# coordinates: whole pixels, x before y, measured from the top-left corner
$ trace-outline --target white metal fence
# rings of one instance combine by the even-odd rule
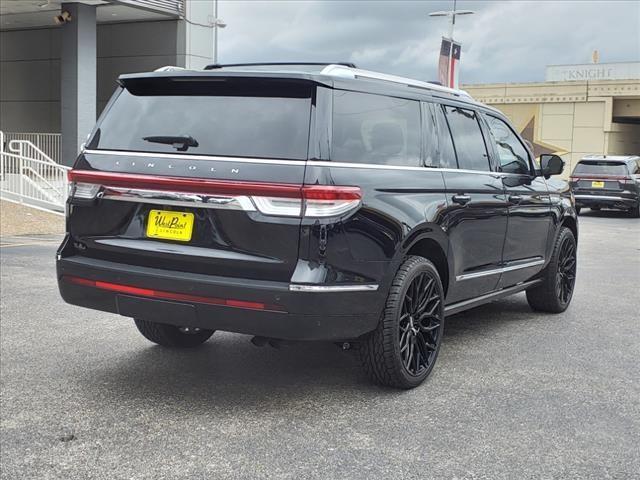
[[[67,183],[67,172],[70,168],[57,163],[44,152],[30,141],[18,139],[7,140],[4,133],[0,131],[0,197],[6,199],[58,212],[64,211],[68,188]]]
[[[13,140],[26,140],[35,146],[49,158],[57,163],[61,163],[61,133],[34,133],[12,132],[4,132],[3,148],[6,152],[8,149],[4,142],[8,143]]]

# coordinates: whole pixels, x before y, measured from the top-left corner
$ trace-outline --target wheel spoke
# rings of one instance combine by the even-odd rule
[[[422,326],[421,329],[422,332],[430,332],[436,330],[440,327],[440,323],[432,323],[428,326]],[[436,320],[438,319],[434,317],[435,321]]]
[[[432,296],[432,293],[435,286],[434,279],[430,278],[423,291],[421,300],[416,310],[416,315],[420,315],[427,307]]]
[[[427,342],[422,334],[423,333],[418,333],[417,338],[417,342],[419,346],[419,350],[421,358],[424,360],[424,366],[428,366],[430,362],[429,363],[430,354],[427,350],[426,345],[427,347]]]
[[[410,368],[414,353],[414,349],[415,345],[414,342],[410,341],[409,344],[409,348],[407,358],[405,365],[407,369],[407,370],[411,371],[411,369]]]
[[[422,356],[422,355],[420,343],[416,338],[416,347],[415,364],[415,368],[414,373],[417,374],[419,373]]]

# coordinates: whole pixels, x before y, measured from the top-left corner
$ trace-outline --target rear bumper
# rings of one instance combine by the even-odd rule
[[[341,340],[354,339],[375,329],[384,303],[384,294],[380,290],[348,291],[291,291],[289,284],[178,272],[128,265],[78,256],[58,258],[56,265],[59,290],[64,300],[71,304],[155,322],[233,332],[290,340]]]
[[[602,195],[580,194],[574,194],[576,206],[581,207],[601,207],[626,210],[637,206],[639,201],[638,197],[626,197],[614,195]]]

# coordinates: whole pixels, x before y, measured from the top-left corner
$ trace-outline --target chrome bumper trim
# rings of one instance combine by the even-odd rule
[[[246,196],[230,196],[212,195],[196,193],[175,192],[117,187],[106,186],[99,195],[102,199],[164,205],[179,206],[197,208],[224,209],[250,211],[257,211],[250,198]]]
[[[302,292],[327,293],[338,292],[372,291],[376,291],[378,288],[378,284],[352,285],[335,285],[333,286],[321,285],[320,285],[289,284],[289,291]]]
[[[594,195],[578,194],[574,194],[574,198],[577,199],[600,200],[624,201],[633,201],[635,199],[618,196],[612,196]]]

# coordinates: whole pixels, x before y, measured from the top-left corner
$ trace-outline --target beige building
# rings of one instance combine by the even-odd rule
[[[525,138],[533,144],[536,156],[542,153],[557,153],[565,159],[566,165],[564,176],[568,176],[579,159],[587,154],[640,154],[640,79],[615,80],[563,81],[550,81],[538,83],[466,85],[461,87],[479,101],[497,108],[505,113]]]

